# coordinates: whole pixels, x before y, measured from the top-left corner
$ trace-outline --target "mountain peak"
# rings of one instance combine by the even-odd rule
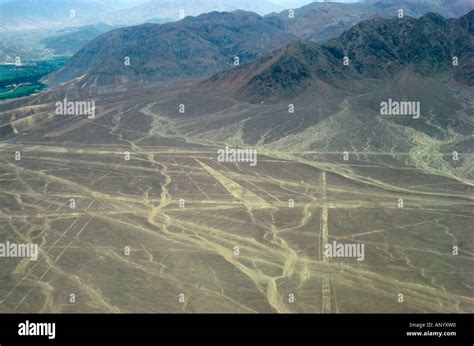
[[[433,12],[430,12],[424,15],[425,16],[420,17],[420,21],[423,22],[430,22],[440,25],[444,24],[447,20],[441,15],[437,13]]]
[[[390,19],[377,18],[360,23],[337,38],[321,45],[310,42],[299,41],[290,43],[283,49],[237,70],[225,72],[216,79],[202,83],[202,87],[220,89],[209,84],[221,83],[228,86],[230,80],[236,81],[233,89],[237,98],[253,102],[275,102],[281,99],[292,98],[310,89],[314,92],[332,93],[350,88],[369,80],[390,78],[402,71],[407,70],[420,75],[433,75],[439,73],[449,73],[455,78],[468,84],[473,82],[470,77],[458,78],[458,71],[464,71],[462,66],[457,70],[453,70],[452,59],[454,53],[461,55],[463,61],[469,61],[469,49],[464,42],[471,42],[472,34],[462,26],[462,19],[448,20],[438,14],[430,13],[418,19],[407,17],[403,19],[396,18]],[[247,77],[236,79],[236,74]]]
[[[474,10],[472,10],[460,18],[463,22],[467,22],[467,26],[469,31],[472,32],[474,32]]]
[[[187,17],[178,22],[162,24],[145,24],[111,31],[92,42],[76,54],[63,68],[49,76],[47,82],[55,84],[86,75],[80,82],[82,86],[89,85],[99,86],[125,82],[151,81],[186,78],[196,78],[212,74],[232,66],[237,57],[240,63],[248,62],[265,53],[281,47],[296,38],[286,33],[277,19],[267,19],[249,11],[235,11],[233,12],[212,12],[193,17]],[[131,60],[129,66],[123,63],[126,56]]]

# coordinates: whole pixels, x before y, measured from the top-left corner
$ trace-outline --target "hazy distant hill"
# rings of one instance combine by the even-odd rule
[[[112,1],[90,0],[11,0],[13,1],[0,4],[0,29],[11,31],[38,29],[49,29],[61,27],[80,26],[101,14],[116,8]],[[73,18],[71,16],[71,10],[75,10]]]
[[[77,26],[92,25],[98,24],[104,22],[105,17],[110,21],[106,24],[114,25],[119,24],[133,24],[130,17],[127,22],[126,17],[112,16],[110,14],[115,12],[119,13],[122,10],[139,6],[149,0],[5,0],[0,2],[0,32],[5,31],[11,31],[34,30],[40,29],[47,30]],[[71,17],[71,10],[75,11]]]
[[[231,13],[225,12],[221,13],[215,12],[194,17],[188,17],[179,22],[160,25],[149,24],[114,30],[98,38],[79,51],[62,69],[49,76],[48,82],[57,83],[83,76],[79,85],[105,85],[133,81],[148,81],[181,78],[193,78],[206,76],[232,66],[235,56],[239,57],[241,63],[248,62],[263,54],[282,46],[297,38],[282,31],[282,22],[275,18],[264,18],[252,12],[236,11]],[[130,66],[125,65],[125,57],[130,57]]]
[[[435,12],[447,17],[459,17],[474,9],[474,2],[469,0],[367,0],[366,1],[355,3],[331,3],[315,2],[294,10],[294,18],[291,18],[288,10],[275,14],[268,15],[275,16],[285,22],[285,30],[292,34],[307,40],[313,40],[319,42],[323,42],[339,35],[346,30],[363,20],[377,17],[390,18],[397,16],[399,9],[403,9],[406,16],[419,17],[430,12]]]
[[[241,9],[251,11],[262,14],[266,14],[274,11],[280,11],[285,8],[265,0],[130,0],[10,0],[0,3],[0,31],[15,31],[35,29],[47,29],[89,25],[104,23],[111,25],[133,25],[142,24],[151,20],[178,20],[185,16],[194,16],[213,11],[231,11]],[[74,17],[69,16],[74,9]]]
[[[4,33],[0,32],[0,63],[13,63],[16,57],[20,57],[22,61],[31,60],[42,59],[52,55],[52,51],[44,48],[45,47],[38,42],[43,38],[39,34],[34,32],[24,33],[21,36],[16,33],[6,32]]]
[[[91,25],[80,27],[71,27],[62,29],[40,30],[33,30],[18,32],[0,32],[0,63],[10,63],[14,62],[16,56],[20,57],[22,61],[26,61],[42,59],[50,57],[54,55],[73,55],[88,43],[102,34],[117,27],[102,24]]]
[[[153,18],[165,18],[171,20],[177,20],[181,19],[185,16],[197,16],[201,14],[216,11],[220,12],[225,11],[229,12],[241,9],[242,10],[251,11],[262,15],[277,11],[282,11],[284,7],[275,4],[267,0],[177,0],[148,0],[147,2],[125,10],[121,10],[113,12],[104,17],[104,22],[121,23],[125,24],[130,23],[140,24],[148,21]]]
[[[63,29],[57,32],[56,35],[44,38],[40,41],[45,47],[47,49],[51,50],[54,54],[61,55],[71,55],[75,53],[88,43],[102,34],[111,30],[115,27],[104,24],[99,24],[97,25],[92,25],[76,28],[69,28]]]
[[[399,19],[384,19],[380,18],[362,22],[345,32],[341,36],[322,45],[303,41],[291,43],[286,47],[249,64],[216,75],[200,85],[200,88],[207,88],[214,91],[233,90],[239,99],[255,102],[266,101],[275,101],[285,98],[294,97],[308,90],[315,90],[320,94],[333,94],[335,90],[345,90],[353,92],[364,87],[366,82],[375,79],[392,78],[399,72],[406,69],[423,76],[431,76],[441,72],[448,72],[457,80],[470,86],[474,85],[474,54],[472,47],[474,40],[474,10],[459,19],[447,19],[438,14],[430,13],[418,19],[409,18]],[[456,55],[459,59],[459,66],[453,68],[452,59]],[[349,59],[349,65],[345,66],[342,61],[346,55]]]

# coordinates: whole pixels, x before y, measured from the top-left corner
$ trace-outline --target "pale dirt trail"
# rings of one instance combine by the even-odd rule
[[[328,267],[325,265],[329,262],[329,258],[325,254],[325,248],[328,243],[328,218],[327,195],[327,186],[326,173],[321,171],[320,181],[321,185],[322,205],[321,209],[320,238],[320,259],[324,267],[323,269],[322,282],[322,306],[321,311],[324,313],[331,313],[331,295],[330,276],[328,272]]]

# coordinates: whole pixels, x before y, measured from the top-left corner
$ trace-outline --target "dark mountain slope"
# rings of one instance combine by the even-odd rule
[[[195,17],[188,17],[178,22],[161,25],[144,25],[113,31],[84,47],[68,64],[45,80],[46,83],[55,84],[82,77],[75,82],[81,86],[96,86],[126,83],[188,78],[200,78],[233,67],[233,57],[238,55],[242,64],[281,47],[296,39],[303,39],[320,41],[337,36],[362,20],[377,17],[387,17],[394,18],[400,8],[404,9],[406,15],[420,16],[432,8],[450,14],[470,7],[468,3],[456,0],[449,6],[440,0],[436,2],[404,0],[388,0],[383,2],[365,2],[348,4],[338,3],[314,3],[295,10],[295,18],[289,18],[288,11],[270,15],[263,18],[253,13],[241,11],[226,13],[213,12]],[[131,66],[125,66],[124,61],[125,57],[130,57]]]
[[[286,47],[256,61],[216,75],[200,84],[200,88],[216,91],[234,91],[238,98],[252,102],[271,101],[292,97],[308,89],[330,94],[337,90],[354,91],[371,80],[392,77],[397,73],[406,69],[423,76],[431,76],[445,71],[457,80],[468,85],[473,84],[472,71],[473,58],[472,45],[474,32],[472,28],[474,10],[459,19],[446,19],[439,15],[431,13],[417,19],[410,18],[398,19],[378,19],[362,22],[326,44],[320,45],[310,42],[293,42]],[[452,59],[455,55],[459,58],[459,66],[453,66]],[[349,65],[345,66],[343,62],[346,55],[349,59]]]
[[[77,84],[83,86],[107,85],[129,81],[133,82],[202,77],[232,66],[234,57],[238,56],[241,63],[245,63],[267,52],[283,46],[296,38],[282,31],[282,24],[278,19],[272,18],[266,19],[254,13],[242,11],[229,13],[214,12],[194,17],[188,17],[179,22],[160,25],[156,24],[149,24],[114,30],[98,38],[79,51],[63,68],[50,76],[46,82],[57,83],[84,76]],[[130,57],[130,67],[124,64],[125,57]]]
[[[403,9],[404,15],[417,18],[431,12],[435,12],[447,17],[459,17],[474,9],[474,2],[466,0],[366,0],[366,1],[355,3],[331,3],[315,2],[294,10],[294,18],[290,18],[288,11],[283,11],[277,14],[268,15],[278,18],[284,22],[286,31],[305,40],[312,40],[321,43],[338,36],[353,26],[361,21],[377,17],[388,18],[392,18],[398,15],[398,10]]]

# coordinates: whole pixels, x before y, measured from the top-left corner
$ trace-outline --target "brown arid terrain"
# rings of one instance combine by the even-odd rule
[[[431,13],[420,18],[378,19],[363,22],[323,45],[307,41],[295,41],[271,52],[256,54],[254,59],[216,74],[192,79],[149,81],[131,79],[106,85],[82,83],[95,77],[89,73],[31,96],[0,102],[0,242],[39,244],[38,260],[27,258],[1,258],[0,312],[88,312],[369,313],[468,313],[474,311],[474,117],[474,93],[472,85],[474,10],[453,20]],[[255,154],[252,159],[223,158],[222,152],[236,149]],[[353,252],[336,253],[336,245],[354,245]],[[406,102],[407,115],[391,105]],[[97,73],[105,75],[108,61],[104,61]],[[88,113],[76,105],[94,104]],[[60,73],[72,76],[76,71],[67,71],[69,64]],[[74,109],[58,107],[72,101]]]
[[[253,105],[228,98],[193,95],[194,81],[183,85],[154,84],[131,87],[126,91],[94,95],[97,107],[96,119],[76,116],[53,116],[55,99],[69,98],[88,99],[91,95],[60,91],[53,91],[10,103],[12,108],[1,113],[2,121],[15,132],[3,135],[1,177],[2,232],[6,239],[40,244],[39,261],[5,259],[2,267],[1,306],[2,312],[317,312],[469,312],[474,308],[472,272],[473,250],[473,177],[448,166],[450,151],[446,148],[461,138],[461,133],[448,140],[430,140],[426,135],[380,119],[369,120],[367,113],[354,109],[355,99],[312,101],[293,114],[284,114],[282,105]],[[242,147],[250,146],[258,150],[258,164],[253,168],[247,163],[219,163],[216,152],[225,144]],[[333,241],[365,243],[365,259],[324,257],[322,248]],[[384,149],[372,149],[378,133],[388,138],[400,138],[404,131],[413,143],[394,143]],[[284,134],[284,122],[306,124],[306,130],[287,129],[294,134]],[[463,154],[462,162],[472,162],[472,151]],[[374,132],[371,138],[359,137],[371,127]],[[177,113],[180,103],[186,103],[186,114]],[[75,304],[69,304],[69,294],[77,295]],[[453,256],[453,246],[460,246],[459,255]],[[15,161],[15,152],[21,152],[21,160]],[[404,294],[404,303],[398,302],[398,294]],[[70,199],[77,201],[74,209],[70,207]],[[342,160],[347,149],[350,160]]]

